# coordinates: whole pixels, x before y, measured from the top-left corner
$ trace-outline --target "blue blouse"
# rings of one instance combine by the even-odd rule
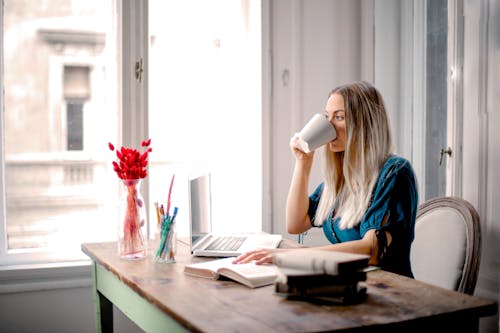
[[[416,180],[413,169],[409,161],[401,157],[392,155],[387,160],[382,167],[368,207],[359,224],[351,229],[340,229],[339,225],[340,217],[333,219],[333,210],[329,218],[323,222],[322,227],[325,235],[332,244],[362,239],[368,230],[374,229],[379,242],[379,266],[383,269],[406,276],[413,277],[410,262],[410,252],[411,244],[414,238],[414,228],[418,204],[418,196]],[[325,183],[321,183],[309,197],[309,208],[308,213],[313,227],[318,227],[314,222],[314,218]],[[388,247],[384,231],[388,231],[393,239]],[[384,218],[388,214],[388,220],[386,224],[382,225]]]

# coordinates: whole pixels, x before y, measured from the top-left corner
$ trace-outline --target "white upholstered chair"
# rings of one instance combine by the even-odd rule
[[[479,216],[476,210],[470,203],[463,199],[454,197],[440,197],[426,201],[419,206],[415,228],[415,238],[411,248],[410,259],[413,272],[415,279],[468,294],[473,294],[475,287],[480,264],[481,246],[481,233]]]

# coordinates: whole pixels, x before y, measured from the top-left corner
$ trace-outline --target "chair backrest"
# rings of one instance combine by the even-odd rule
[[[479,215],[474,207],[464,199],[453,197],[439,197],[427,201],[421,204],[418,209],[415,227],[415,238],[412,244],[410,256],[412,269],[415,279],[468,294],[473,294],[475,287],[480,264],[481,246],[481,235]]]

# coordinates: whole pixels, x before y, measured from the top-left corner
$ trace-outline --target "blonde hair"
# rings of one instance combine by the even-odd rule
[[[316,225],[321,225],[330,215],[335,208],[335,217],[341,217],[340,228],[351,228],[359,224],[370,203],[373,189],[376,183],[379,172],[384,162],[392,152],[392,142],[389,121],[383,99],[377,89],[367,82],[360,81],[335,88],[329,95],[339,94],[343,97],[347,140],[344,152],[334,153],[326,145],[323,149],[323,161],[324,187],[314,221]]]

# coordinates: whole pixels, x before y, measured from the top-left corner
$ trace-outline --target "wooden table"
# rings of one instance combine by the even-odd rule
[[[367,299],[358,305],[324,305],[288,300],[273,293],[273,286],[251,289],[231,281],[217,281],[189,276],[183,273],[184,265],[205,259],[191,257],[187,245],[179,243],[176,264],[155,263],[151,256],[139,261],[122,260],[118,257],[116,243],[91,243],[82,245],[82,250],[93,260],[93,272],[97,317],[97,331],[113,332],[113,304],[146,332],[183,332],[187,331],[204,332],[313,332],[333,331],[366,332],[415,332],[427,329],[448,331],[477,332],[480,317],[495,315],[499,306],[493,301],[439,288],[401,276],[380,270],[369,272],[367,282]]]

